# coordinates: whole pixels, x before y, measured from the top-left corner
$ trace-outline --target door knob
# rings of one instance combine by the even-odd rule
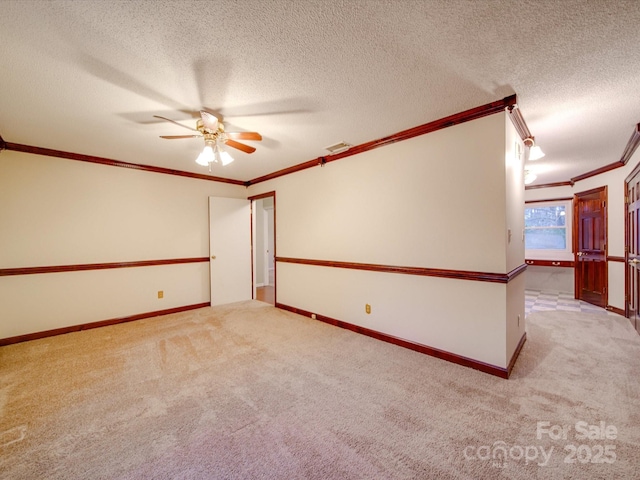
[[[213,254],[211,257],[212,260],[215,260],[216,258],[215,254],[214,256]]]

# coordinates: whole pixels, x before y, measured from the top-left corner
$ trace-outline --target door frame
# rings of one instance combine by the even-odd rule
[[[276,213],[277,209],[276,202],[276,191],[270,191],[257,195],[248,197],[248,200],[251,201],[251,214],[250,218],[251,228],[251,263],[252,267],[251,282],[252,298],[256,299],[255,270],[256,270],[254,249],[255,237],[255,233],[253,229],[254,220],[253,218],[255,207],[255,201],[271,197],[273,198],[273,217],[274,215],[273,230],[274,244],[273,248],[274,266],[274,304],[277,303],[277,262],[275,261],[277,250],[277,228]]]
[[[630,230],[628,208],[629,205],[632,201],[629,196],[629,183],[640,171],[640,161],[624,180],[624,189],[623,193],[624,197],[624,249],[625,273],[625,317],[630,319],[630,312],[629,303],[634,292],[631,292],[631,285],[629,281],[629,260],[630,246],[629,242],[630,238]]]
[[[605,184],[604,186],[598,187],[585,191],[575,193],[573,199],[573,232],[574,268],[574,282],[575,298],[580,300],[582,287],[581,268],[578,257],[579,245],[579,234],[580,230],[579,225],[579,197],[590,195],[595,193],[604,192],[604,219],[603,223],[604,233],[604,260],[605,270],[604,281],[603,308],[607,309],[608,303],[608,295],[609,291],[608,284],[608,248],[609,244],[608,239],[608,188]]]
[[[264,241],[268,243],[266,244],[263,253],[263,283],[265,286],[269,286],[269,263],[268,258],[270,252],[268,248],[269,235],[268,214],[268,208],[265,208],[263,204],[263,209],[262,213],[263,217],[262,222],[263,220],[263,233]]]

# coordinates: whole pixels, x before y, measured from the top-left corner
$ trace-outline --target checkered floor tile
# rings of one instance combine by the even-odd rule
[[[604,309],[579,300],[575,299],[573,294],[569,293],[547,291],[525,290],[525,314],[528,315],[532,312],[541,311],[559,310],[576,312],[597,313],[605,313],[614,314]]]

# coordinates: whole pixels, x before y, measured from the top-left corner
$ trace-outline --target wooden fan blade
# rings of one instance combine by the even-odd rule
[[[195,131],[197,132],[198,130],[184,125],[177,122],[168,118],[156,115],[152,116],[155,118],[157,118],[173,123],[181,127],[186,128],[190,130]]]
[[[226,139],[228,140],[225,143],[226,145],[237,149],[249,154],[255,152],[256,148],[235,141],[230,139]]]
[[[201,135],[172,135],[170,136],[160,136],[160,138],[167,139],[176,139],[195,138],[199,138],[203,136]]]
[[[246,140],[250,140],[261,141],[262,137],[259,133],[255,132],[226,132],[227,137],[234,139]]]
[[[218,129],[218,119],[213,115],[201,109],[200,113],[203,123],[204,127],[208,129],[212,132],[216,132]]]

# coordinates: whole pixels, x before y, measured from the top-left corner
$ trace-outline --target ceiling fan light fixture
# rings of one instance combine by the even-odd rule
[[[222,165],[225,166],[229,164],[234,161],[234,158],[226,151],[220,151],[219,155]]]
[[[196,160],[196,163],[203,166],[208,166],[209,163],[207,154],[206,156],[204,149],[198,156]]]
[[[224,166],[229,164],[235,160],[225,149],[226,146],[237,149],[248,154],[254,153],[256,148],[237,141],[236,139],[244,140],[261,141],[263,137],[257,132],[226,132],[223,123],[214,115],[201,109],[200,114],[201,118],[197,120],[195,129],[181,124],[175,121],[165,117],[154,115],[154,117],[170,122],[198,133],[199,134],[161,136],[161,138],[168,139],[179,139],[204,137],[205,143],[205,147],[196,159],[196,163],[203,166],[208,166],[210,172],[212,163],[220,163]]]
[[[216,161],[216,157],[213,146],[214,142],[207,140],[204,148],[196,160],[196,163],[203,166],[207,166],[211,163]]]

